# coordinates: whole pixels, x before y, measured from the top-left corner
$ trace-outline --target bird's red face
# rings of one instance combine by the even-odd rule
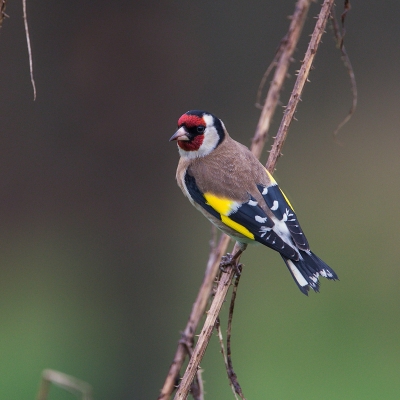
[[[191,151],[198,151],[200,148],[204,140],[204,135],[206,128],[206,123],[202,116],[191,114],[186,113],[181,116],[178,121],[178,131],[172,136],[170,140],[176,140],[179,147],[183,150],[188,152]]]
[[[204,111],[192,110],[182,115],[178,121],[178,130],[170,139],[169,141],[176,140],[182,157],[183,156],[191,158],[204,156],[210,153],[223,140],[225,133],[223,125],[219,119],[212,115]]]
[[[192,115],[184,114],[179,118],[178,123],[178,132],[181,131],[182,135],[178,134],[178,137],[176,138],[178,146],[182,149],[186,151],[195,151],[199,150],[204,140],[204,135],[206,124],[203,118],[196,115]]]

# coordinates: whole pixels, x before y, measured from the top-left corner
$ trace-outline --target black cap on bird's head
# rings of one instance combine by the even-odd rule
[[[174,135],[170,138],[170,141],[176,140],[178,145],[181,156],[187,156],[191,158],[204,156],[208,154],[218,146],[224,139],[226,135],[226,130],[221,120],[209,112],[198,110],[191,110],[182,115],[178,121],[178,129]]]

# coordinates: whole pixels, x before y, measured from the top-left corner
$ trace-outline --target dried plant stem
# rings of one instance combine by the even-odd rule
[[[281,154],[281,150],[286,139],[289,127],[295,112],[308,76],[316,53],[327,23],[334,0],[325,0],[323,4],[307,50],[301,67],[298,74],[291,96],[285,110],[284,115],[282,120],[269,157],[267,161],[266,167],[271,173],[274,171],[276,163]]]
[[[226,252],[230,239],[227,235],[223,234],[216,248],[211,251],[207,265],[205,276],[194,304],[187,324],[182,336],[188,341],[192,341],[199,322],[204,314],[210,295],[213,284],[218,271],[221,258]],[[185,344],[179,342],[174,358],[160,394],[157,400],[168,400],[175,387],[175,383],[187,353]]]
[[[183,400],[187,398],[192,380],[193,380],[199,366],[199,364],[203,357],[212,334],[221,308],[231,284],[231,282],[235,274],[235,268],[231,267],[221,274],[217,289],[210,308],[207,314],[207,317],[203,327],[200,333],[198,341],[194,349],[193,353],[179,387],[173,400]],[[236,244],[232,253],[234,254],[240,249]]]
[[[37,400],[47,400],[51,384],[58,386],[73,394],[80,395],[82,400],[93,400],[92,392],[92,388],[89,384],[74,377],[55,370],[47,369],[42,372],[42,377],[40,386],[39,391],[37,395]]]
[[[33,96],[35,101],[36,97],[36,87],[33,74],[33,67],[32,54],[31,47],[29,30],[28,26],[27,13],[26,4],[26,0],[22,0],[23,8],[23,15],[27,45],[29,59],[30,77],[33,90]]]
[[[236,373],[234,372],[231,355],[231,341],[232,323],[234,308],[236,297],[238,287],[240,279],[240,275],[237,275],[235,281],[233,288],[232,293],[229,311],[227,333],[227,356],[226,354],[227,364],[228,368],[227,369],[228,378],[233,386],[236,393],[240,396],[242,400],[246,400],[240,385],[238,381]]]
[[[344,44],[344,35],[341,31],[334,11],[332,11],[330,17],[331,21],[338,48],[340,49],[342,55],[342,59],[345,66],[349,75],[351,85],[352,95],[352,104],[348,113],[346,117],[342,120],[332,135],[336,136],[338,132],[351,118],[355,112],[357,105],[358,100],[357,85],[354,71],[349,57]],[[349,9],[346,9],[342,16],[342,23],[344,23],[344,17]]]
[[[311,0],[299,0],[296,4],[294,13],[292,17],[288,32],[282,40],[276,56],[273,62],[276,66],[275,72],[272,80],[270,86],[261,114],[252,143],[252,153],[258,158],[260,158],[262,150],[267,138],[267,133],[269,129],[273,115],[279,102],[280,94],[289,67],[293,52],[297,45],[311,2]]]
[[[6,15],[5,13],[7,0],[0,0],[0,28],[2,27],[2,23]]]
[[[220,344],[221,351],[224,361],[227,372],[229,369],[227,358],[225,350],[223,336],[221,330],[220,321],[219,316],[216,321],[216,325],[215,326]],[[236,400],[238,400],[237,394],[234,386],[231,380],[229,378],[229,381],[231,388]]]

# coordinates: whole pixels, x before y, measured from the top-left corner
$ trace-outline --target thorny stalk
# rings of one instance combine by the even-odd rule
[[[325,0],[323,4],[315,27],[303,61],[300,69],[291,95],[283,116],[277,135],[275,139],[268,159],[265,167],[273,174],[277,161],[281,154],[281,150],[286,139],[289,127],[292,121],[305,84],[308,76],[320,42],[323,34],[335,0]]]
[[[345,32],[344,25],[345,17],[350,7],[349,1],[346,1],[345,6],[345,10],[342,14],[341,18],[342,24],[342,30],[340,30],[338,22],[334,10],[331,11],[330,17],[336,41],[337,45],[341,52],[343,62],[348,72],[351,84],[352,96],[352,104],[349,111],[347,115],[334,131],[333,135],[336,136],[338,132],[351,118],[355,112],[357,106],[358,98],[357,87],[355,75],[352,65],[344,44],[344,40]]]
[[[240,385],[238,381],[236,373],[234,372],[231,355],[231,338],[232,324],[233,314],[235,302],[239,281],[241,275],[240,274],[236,276],[232,292],[230,305],[229,310],[228,322],[227,335],[227,353],[226,357],[227,361],[227,371],[228,377],[236,393],[240,396],[242,400],[246,400]]]
[[[226,370],[228,371],[229,367],[228,368],[228,363],[224,345],[224,341],[221,329],[219,316],[217,318],[215,328],[217,331],[217,335],[219,340],[221,351],[221,353],[223,357]],[[231,388],[236,400],[238,400],[237,394],[235,390],[235,388],[231,380],[229,380],[229,381]]]

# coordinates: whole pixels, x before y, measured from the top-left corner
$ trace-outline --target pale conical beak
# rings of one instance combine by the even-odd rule
[[[183,126],[179,128],[175,133],[169,140],[170,141],[177,140],[184,141],[188,141],[190,140],[188,136],[187,135],[188,133]]]

